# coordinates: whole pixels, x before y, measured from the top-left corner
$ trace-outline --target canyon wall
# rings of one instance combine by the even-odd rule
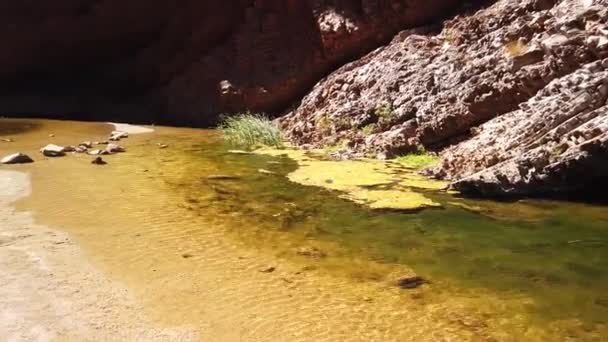
[[[455,0],[280,0],[169,1],[165,0],[58,0],[46,2],[25,0],[0,3],[0,39],[4,45],[0,58],[0,112],[14,114],[106,119],[118,118],[147,122],[202,126],[215,123],[219,114],[246,110],[274,112],[284,109],[300,98],[322,77],[339,66],[389,41],[398,31],[442,18],[460,2]]]
[[[290,140],[302,146],[337,146],[339,158],[370,156],[384,158],[424,151],[438,152],[442,164],[425,172],[431,176],[452,181],[454,187],[467,194],[493,196],[588,194],[608,185],[608,0],[508,0],[463,2],[452,0],[227,0],[220,2],[185,0],[176,3],[166,0],[59,0],[43,3],[26,0],[0,3],[0,37],[4,47],[0,60],[0,111],[5,114],[83,119],[98,119],[201,126],[215,124],[221,114],[249,110],[283,115],[278,120]]]
[[[607,0],[499,0],[483,9],[463,14],[445,22],[441,30],[429,27],[403,31],[389,44],[341,68],[317,84],[296,109],[279,120],[291,139],[301,145],[340,147],[339,157],[369,155],[384,158],[427,150],[437,151],[442,159],[440,166],[427,170],[428,175],[452,181],[455,188],[467,194],[490,196],[511,196],[530,195],[543,196],[596,193],[605,198],[600,189],[608,185],[608,6]]]

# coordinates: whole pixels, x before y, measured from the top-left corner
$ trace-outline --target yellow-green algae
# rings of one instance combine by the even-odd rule
[[[395,159],[396,162],[406,167],[415,169],[419,169],[431,166],[439,162],[440,158],[436,156],[426,153],[422,153],[420,154],[410,154],[402,156]]]
[[[433,190],[439,190],[447,187],[447,183],[428,179],[415,173],[415,170],[396,170],[389,164],[383,161],[366,159],[362,160],[348,160],[344,161],[326,160],[320,158],[321,151],[307,151],[291,149],[277,149],[263,148],[256,151],[261,154],[277,156],[285,155],[297,162],[299,167],[288,175],[289,180],[303,185],[320,187],[345,193],[342,197],[375,209],[414,210],[432,207],[440,207],[440,204],[414,189]]]

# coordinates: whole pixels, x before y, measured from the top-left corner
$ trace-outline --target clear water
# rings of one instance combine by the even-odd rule
[[[241,221],[236,227],[240,236],[255,236],[250,240],[257,244],[277,247],[276,235],[264,236],[263,230],[279,232],[296,240],[323,241],[340,245],[339,251],[328,252],[328,256],[362,255],[379,264],[405,264],[433,283],[452,288],[460,288],[464,293],[482,289],[497,293],[503,298],[529,298],[523,308],[532,319],[553,320],[577,319],[589,324],[606,324],[608,319],[608,208],[574,203],[541,201],[502,203],[459,199],[446,194],[428,192],[430,196],[444,204],[444,209],[426,210],[416,214],[371,210],[338,198],[336,194],[325,190],[291,183],[285,177],[260,174],[257,170],[263,168],[285,175],[297,166],[288,158],[277,158],[255,155],[235,155],[226,153],[228,147],[218,144],[190,151],[193,157],[215,164],[227,173],[240,175],[239,180],[225,181],[203,180],[187,190],[191,210],[216,210],[231,220]],[[201,205],[197,199],[197,188],[205,195],[216,190],[217,196]],[[384,276],[371,271],[362,277],[378,281]],[[188,175],[205,179],[194,170],[188,170]],[[362,276],[358,263],[351,275]],[[256,226],[257,232],[242,232],[249,226]],[[462,205],[478,208],[474,210],[462,209]]]
[[[467,200],[439,192],[427,192],[427,196],[442,204],[443,208],[410,213],[372,210],[340,198],[331,191],[291,183],[285,176],[298,166],[291,159],[257,155],[230,154],[215,131],[166,128],[160,127],[154,134],[130,137],[125,143],[129,153],[108,157],[108,167],[92,169],[88,156],[72,156],[59,160],[43,160],[13,168],[31,173],[34,193],[21,205],[26,209],[33,209],[42,221],[67,229],[108,266],[109,272],[128,280],[129,285],[140,287],[145,296],[158,296],[155,307],[178,322],[199,318],[201,290],[190,288],[210,277],[203,268],[210,267],[214,273],[231,267],[237,258],[222,261],[224,246],[212,240],[224,236],[209,232],[211,225],[247,245],[328,275],[358,283],[376,283],[395,291],[401,297],[394,302],[399,307],[401,298],[415,298],[425,309],[416,314],[433,323],[427,328],[434,330],[438,322],[460,320],[459,316],[480,317],[476,322],[458,322],[467,331],[487,331],[498,340],[606,340],[608,336],[608,207],[554,201],[523,201],[512,203]],[[103,125],[89,123],[0,120],[0,135],[14,137],[16,142],[0,144],[2,155],[14,152],[15,148],[35,156],[41,145],[49,142],[49,133],[55,133],[52,143],[66,144],[103,138],[111,129]],[[431,282],[416,290],[398,290],[392,277],[408,267]],[[217,297],[227,296],[226,291],[241,299],[242,284],[253,287],[258,283],[250,273],[244,273],[243,279],[236,279],[233,290],[224,282],[217,290]],[[308,309],[307,319],[326,334],[319,312],[332,308],[320,308],[328,299],[317,298],[319,304]],[[211,250],[213,245],[220,260],[183,259],[180,254],[192,250]],[[408,335],[399,317],[383,311],[378,315],[385,325]],[[343,324],[351,329],[357,327],[368,334],[377,323],[353,320],[347,315]],[[313,258],[297,252],[312,246],[324,251],[325,257]],[[235,179],[209,179],[209,175],[238,175]],[[274,308],[279,318],[288,302],[282,302]],[[317,303],[307,297],[292,305],[299,307],[305,302]],[[269,303],[261,302],[254,307],[266,310]],[[159,150],[157,142],[167,143],[170,148]],[[272,170],[276,175],[261,174],[258,169]],[[341,292],[352,286],[339,281]],[[205,288],[209,293],[215,283],[206,283]],[[108,211],[90,203],[104,203]],[[217,311],[225,304],[218,299]]]

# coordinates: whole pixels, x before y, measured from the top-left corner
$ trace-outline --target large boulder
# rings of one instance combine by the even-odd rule
[[[499,0],[486,8],[459,16],[446,22],[441,33],[430,27],[403,31],[388,45],[344,66],[316,85],[300,104],[278,121],[293,142],[317,146],[343,146],[352,153],[389,157],[426,150],[437,150],[443,158],[441,165],[429,171],[430,175],[452,181],[455,188],[467,193],[496,196],[565,194],[585,191],[597,184],[608,183],[606,148],[607,123],[608,0]]]

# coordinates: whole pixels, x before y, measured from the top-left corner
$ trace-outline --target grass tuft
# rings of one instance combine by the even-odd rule
[[[527,51],[529,48],[528,44],[527,44],[520,40],[517,40],[510,42],[505,45],[505,52],[507,56],[507,57],[512,58],[518,57],[524,55]]]
[[[234,116],[226,117],[220,127],[224,140],[233,145],[248,148],[258,145],[264,145],[278,148],[283,147],[283,135],[280,129],[268,118],[261,114],[245,113]]]

